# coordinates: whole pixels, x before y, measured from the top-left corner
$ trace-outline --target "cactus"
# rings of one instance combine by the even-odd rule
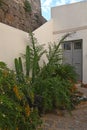
[[[29,77],[30,67],[30,47],[28,45],[26,48],[26,77]]]
[[[21,57],[19,57],[19,66],[20,72],[24,73],[23,72],[23,67]]]
[[[21,57],[18,58],[20,59],[15,58],[15,68],[17,76],[19,82],[24,82],[24,80],[23,67]]]
[[[15,61],[15,69],[18,76],[19,74],[19,66],[18,59],[16,57],[14,61]]]

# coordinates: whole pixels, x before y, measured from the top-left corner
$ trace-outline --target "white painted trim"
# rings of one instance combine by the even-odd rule
[[[53,34],[54,35],[62,33],[75,32],[76,31],[83,30],[87,29],[87,25],[85,26],[79,27],[66,29],[58,31],[54,31]]]

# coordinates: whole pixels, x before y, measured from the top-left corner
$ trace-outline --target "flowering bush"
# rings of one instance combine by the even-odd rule
[[[16,76],[13,71],[9,70],[6,66],[5,63],[1,62],[0,63],[0,130],[35,130],[37,127],[41,122],[40,118],[39,120],[38,112],[36,108],[32,108],[30,107],[25,95],[22,90],[23,90],[25,86],[26,88],[26,84],[18,84],[16,78]],[[32,98],[31,96],[30,98]]]

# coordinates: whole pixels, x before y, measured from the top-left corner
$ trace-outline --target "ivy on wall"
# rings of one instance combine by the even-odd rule
[[[31,4],[30,4],[28,0],[25,0],[24,3],[24,8],[26,12],[32,12]]]
[[[2,0],[0,0],[0,8],[2,5]]]

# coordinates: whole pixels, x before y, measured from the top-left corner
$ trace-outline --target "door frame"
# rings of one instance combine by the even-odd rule
[[[74,40],[64,40],[62,43],[62,50],[64,50],[63,44],[65,43],[72,42],[72,45],[75,41],[76,42],[80,41],[82,45],[82,49],[80,50],[82,50],[81,55],[81,62],[82,60],[81,67],[81,83],[83,80],[83,39],[74,39],[76,40],[72,39]]]

